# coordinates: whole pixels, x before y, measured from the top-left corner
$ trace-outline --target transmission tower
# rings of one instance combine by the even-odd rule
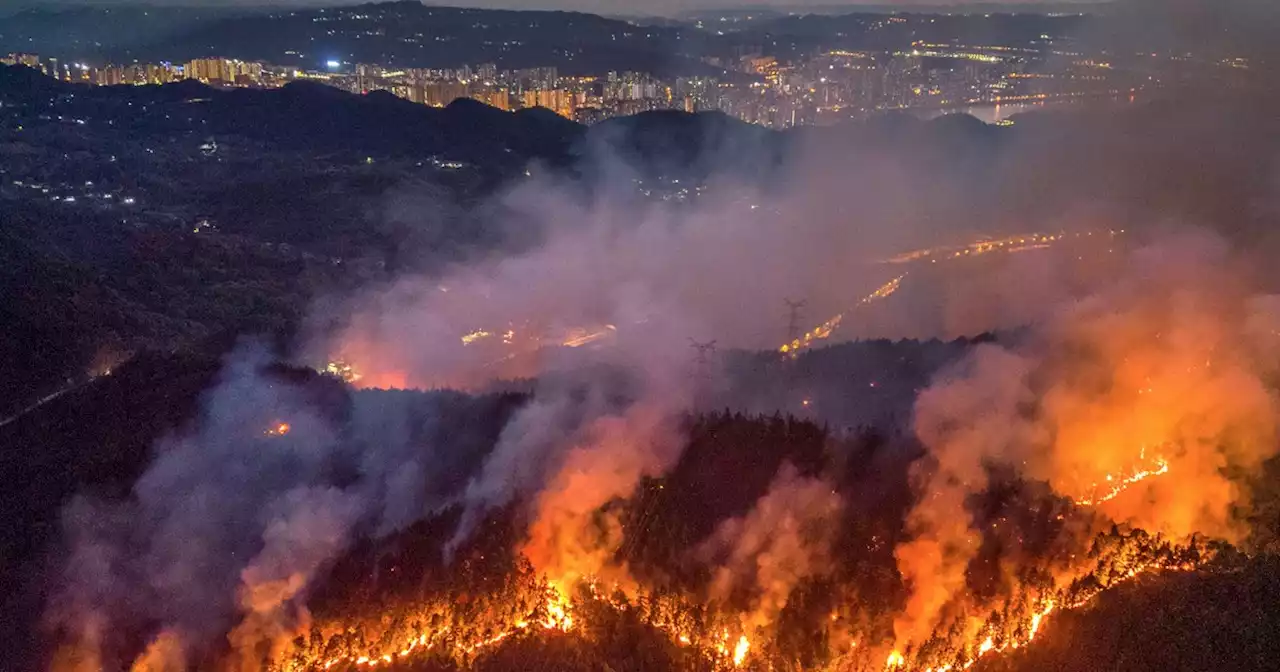
[[[711,365],[710,358],[716,349],[716,341],[699,342],[689,338],[691,345],[697,352],[695,359],[695,377],[702,378],[709,378]]]
[[[785,304],[787,305],[789,314],[787,332],[787,343],[792,343],[800,337],[801,333],[800,318],[802,309],[807,305],[807,300],[798,300],[784,299]]]
[[[699,342],[690,338],[691,346],[697,351],[696,362],[701,368],[709,364],[709,356],[715,352],[717,341],[713,340],[708,342]]]

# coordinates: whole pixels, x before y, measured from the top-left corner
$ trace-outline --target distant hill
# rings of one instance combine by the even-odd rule
[[[661,176],[701,180],[713,174],[760,178],[778,166],[787,134],[744,122],[717,111],[692,114],[673,110],[664,110],[611,119],[591,127],[586,138],[595,149],[602,150],[613,159],[620,158],[653,177]]]
[[[520,162],[535,157],[553,159],[564,156],[564,147],[582,133],[582,126],[563,118],[527,112],[507,113],[470,100],[462,100],[442,109],[416,104],[381,91],[359,97],[318,83],[300,81],[272,90],[215,89],[191,80],[160,86],[138,87],[96,87],[55,81],[25,66],[0,66],[0,91],[10,100],[22,101],[32,113],[56,107],[59,114],[91,119],[144,137],[185,133],[244,136],[284,147],[330,151],[366,151],[374,154],[443,155],[460,160],[495,163],[509,156]]]
[[[160,8],[134,4],[109,7],[41,7],[24,9],[0,24],[0,51],[32,51],[67,59],[102,61],[184,61],[195,57],[227,56],[307,69],[322,69],[328,60],[402,67],[454,67],[492,62],[503,68],[556,67],[564,74],[602,74],[609,71],[642,71],[661,76],[693,75],[746,76],[707,63],[714,58],[722,65],[745,54],[804,57],[831,48],[881,50],[905,49],[916,40],[1025,46],[1043,34],[1069,35],[1089,26],[1089,18],[1075,15],[1048,16],[1044,12],[985,14],[969,11],[962,14],[921,14],[941,8],[909,7],[918,20],[886,24],[881,8],[857,6],[825,7],[792,12],[743,10],[699,13],[688,21],[610,18],[581,12],[500,10],[432,6],[411,0],[347,6],[304,8]]]
[[[134,6],[118,8],[30,9],[6,21],[0,29],[0,50],[27,50],[65,57],[101,60],[181,61],[202,56],[226,56],[319,70],[330,59],[405,67],[451,67],[489,62],[508,68],[557,66],[564,73],[581,74],[631,70],[667,74],[723,72],[699,62],[700,32],[690,28],[645,26],[585,13],[541,11],[511,11],[428,6],[412,0],[341,7],[262,11],[157,9]]]

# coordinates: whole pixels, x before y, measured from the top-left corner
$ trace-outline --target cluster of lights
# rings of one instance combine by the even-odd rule
[[[778,352],[791,357],[796,357],[800,351],[811,347],[817,342],[829,338],[844,320],[845,312],[835,316],[796,339],[781,346]],[[896,292],[907,274],[904,274],[892,279],[868,295],[860,299],[856,307],[862,307],[890,296]]]

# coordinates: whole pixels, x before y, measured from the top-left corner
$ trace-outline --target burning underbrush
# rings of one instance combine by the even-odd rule
[[[165,647],[181,645],[169,631],[159,631],[132,664],[136,670],[205,669],[345,670],[379,668],[435,670],[666,669],[958,670],[1032,643],[1057,614],[1087,605],[1100,593],[1145,575],[1229,567],[1237,554],[1227,546],[1192,537],[1180,543],[1113,524],[1096,510],[1051,493],[1046,486],[993,470],[989,489],[965,502],[981,532],[977,551],[937,627],[911,649],[894,650],[894,622],[911,592],[897,571],[894,552],[905,539],[901,522],[913,503],[907,475],[924,448],[906,437],[889,438],[868,430],[841,437],[798,419],[723,413],[687,419],[687,444],[678,463],[664,476],[647,478],[632,496],[607,501],[577,533],[608,552],[605,571],[564,582],[539,571],[528,558],[530,508],[519,501],[491,511],[449,558],[444,553],[462,514],[456,505],[387,536],[357,541],[326,568],[284,630],[243,643],[231,638],[197,658],[166,659]]]
[[[456,521],[456,511],[419,524],[392,539],[362,545],[340,560],[310,602],[312,622],[280,654],[261,663],[271,669],[604,669],[797,669],[880,670],[890,667],[936,671],[967,669],[983,658],[1029,645],[1056,614],[1088,605],[1099,593],[1149,574],[1230,568],[1238,554],[1225,544],[1192,538],[1181,543],[1111,524],[1091,510],[1050,494],[1041,486],[1007,479],[971,503],[983,523],[982,545],[941,625],[917,646],[903,652],[892,649],[894,617],[909,593],[895,570],[893,551],[901,536],[897,522],[908,505],[902,486],[871,492],[890,474],[905,475],[901,459],[888,455],[905,449],[871,433],[835,440],[811,424],[790,420],[716,415],[696,421],[687,455],[669,476],[647,481],[634,497],[609,503],[590,532],[605,535],[612,514],[625,532],[609,561],[630,571],[625,582],[586,576],[571,586],[547,579],[519,552],[526,523],[516,505],[493,513],[449,565],[439,553]],[[729,472],[740,470],[740,489],[716,487]]]

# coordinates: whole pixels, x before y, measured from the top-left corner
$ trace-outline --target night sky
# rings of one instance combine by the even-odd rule
[[[734,8],[820,9],[829,13],[834,8],[847,6],[853,12],[859,7],[900,7],[904,9],[923,9],[969,5],[992,6],[1004,4],[1016,5],[1020,8],[1043,6],[1059,7],[1091,0],[1019,0],[1012,2],[973,0],[718,0],[459,0],[455,2],[446,1],[426,3],[444,6],[468,6],[494,8],[575,10],[603,14],[655,15],[680,13],[705,9]],[[278,0],[274,2],[257,0],[147,0],[145,4],[161,5],[276,6],[330,6],[362,3],[357,0]],[[144,4],[134,0],[0,0],[0,8],[37,5],[93,5]]]

